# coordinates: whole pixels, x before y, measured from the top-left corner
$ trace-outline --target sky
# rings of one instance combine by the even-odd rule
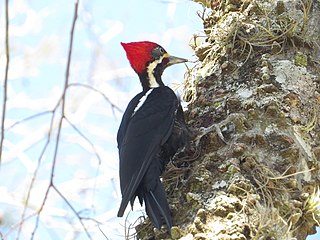
[[[26,200],[28,204],[19,239],[30,239],[33,233],[35,239],[88,239],[71,207],[89,220],[83,220],[94,239],[105,239],[104,234],[110,239],[123,239],[126,227],[135,222],[142,213],[139,207],[135,206],[136,211],[129,214],[129,219],[116,217],[121,198],[118,179],[118,155],[116,143],[116,134],[124,109],[131,98],[142,90],[136,75],[130,67],[120,43],[125,42],[146,40],[156,42],[163,46],[170,54],[190,59],[194,58],[189,42],[193,34],[201,32],[202,26],[196,13],[202,7],[192,2],[183,0],[175,1],[150,0],[120,1],[80,0],[79,9],[75,30],[69,82],[76,85],[68,89],[66,97],[66,118],[63,122],[57,154],[53,181],[58,191],[51,187],[46,199],[46,192],[50,183],[61,109],[59,102],[64,85],[71,26],[74,12],[75,1],[61,1],[11,0],[9,5],[10,35],[10,61],[5,138],[0,177],[0,229],[6,239],[17,239],[19,228]],[[171,86],[180,85],[187,67],[183,65],[165,70],[164,81]],[[5,21],[4,0],[0,4],[0,34],[1,44],[5,42]],[[0,81],[3,86],[5,59],[4,48],[0,48]],[[45,199],[45,203],[37,226],[35,214]],[[3,88],[1,88],[0,99],[3,100]],[[112,109],[110,102],[118,107]],[[98,229],[96,220],[101,224]],[[28,191],[31,187],[29,199]]]
[[[145,40],[157,42],[161,45],[172,55],[195,60],[190,44],[194,34],[203,36],[201,19],[197,15],[197,11],[203,9],[200,5],[188,0],[132,0],[122,1],[100,0],[80,0],[78,16],[75,29],[73,50],[69,81],[74,85],[68,89],[66,97],[66,118],[63,122],[56,161],[53,182],[59,192],[51,187],[37,226],[34,214],[45,199],[45,194],[50,182],[61,110],[61,105],[58,105],[64,85],[71,26],[74,12],[74,1],[22,0],[10,0],[9,10],[10,22],[10,61],[5,140],[0,176],[0,230],[7,239],[16,239],[25,203],[29,201],[19,239],[30,239],[34,232],[34,239],[88,239],[71,207],[80,214],[94,239],[123,239],[127,227],[143,214],[138,206],[128,215],[128,219],[116,217],[121,197],[118,179],[118,155],[116,141],[116,135],[123,111],[131,98],[142,90],[137,77],[130,67],[120,43]],[[182,64],[166,69],[163,78],[165,82],[174,88],[183,82],[186,66]],[[5,21],[4,0],[0,4],[0,36],[2,47],[5,40]],[[4,77],[5,55],[4,48],[0,47],[0,81],[2,87]],[[3,103],[3,87],[0,88],[1,107]],[[30,198],[26,197],[31,187]],[[110,103],[114,104],[118,108],[112,108]],[[192,68],[192,62],[187,65]]]

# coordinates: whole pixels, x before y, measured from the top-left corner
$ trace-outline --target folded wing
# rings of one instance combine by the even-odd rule
[[[122,196],[122,201],[118,213],[119,218],[123,215],[129,201],[133,202],[137,194],[137,190],[151,162],[159,152],[161,147],[168,139],[171,134],[177,109],[179,105],[178,99],[175,94],[170,88],[164,86],[153,89],[139,109],[133,114],[135,109],[143,95],[139,94],[131,101],[123,117],[117,136],[120,161],[120,184]]]

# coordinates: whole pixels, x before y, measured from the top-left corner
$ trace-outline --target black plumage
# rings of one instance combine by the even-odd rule
[[[117,139],[119,151],[120,165],[120,186],[122,195],[122,199],[118,214],[119,217],[123,216],[125,210],[129,202],[133,205],[135,199],[137,196],[141,205],[144,202],[147,214],[155,227],[159,228],[165,223],[169,230],[172,226],[172,218],[164,188],[160,180],[160,176],[164,170],[165,166],[172,158],[178,150],[186,144],[188,137],[188,130],[186,126],[180,102],[173,91],[162,83],[161,74],[166,66],[161,62],[155,67],[154,76],[159,86],[151,89],[147,84],[143,84],[143,91],[135,96],[128,105],[121,122],[118,132]],[[149,81],[148,74],[144,72],[139,75],[142,84]]]

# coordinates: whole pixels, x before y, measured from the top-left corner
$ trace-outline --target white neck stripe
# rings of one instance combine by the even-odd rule
[[[155,88],[160,87],[159,83],[157,82],[155,77],[154,75],[154,71],[157,65],[162,62],[163,57],[160,57],[159,59],[152,62],[151,62],[147,68],[147,72],[149,80],[149,87],[151,88]]]
[[[143,97],[141,97],[131,116],[131,117],[135,115],[136,112],[142,107],[148,96],[152,92],[153,88],[152,88],[148,90]]]

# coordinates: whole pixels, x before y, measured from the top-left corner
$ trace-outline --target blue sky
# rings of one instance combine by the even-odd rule
[[[6,124],[4,155],[0,173],[0,215],[4,220],[1,230],[5,233],[9,230],[9,226],[19,222],[26,198],[26,190],[30,188],[31,179],[35,176],[36,180],[29,201],[27,215],[33,213],[41,203],[50,178],[49,174],[52,165],[59,113],[55,116],[49,144],[41,160],[40,156],[45,146],[50,128],[51,114],[46,114],[10,127],[18,121],[38,113],[52,110],[61,95],[64,82],[68,48],[75,1],[62,1],[10,0],[10,42],[11,62],[9,74],[8,105]],[[202,34],[202,23],[196,13],[201,7],[197,4],[187,0],[132,0],[126,1],[86,0],[80,2],[78,19],[76,26],[70,78],[70,82],[85,84],[99,90],[123,111],[128,102],[141,88],[138,79],[128,63],[120,42],[147,40],[157,42],[173,55],[190,59],[195,58],[189,45],[193,34]],[[102,223],[101,230],[111,239],[123,239],[125,218],[115,218],[120,199],[118,176],[118,158],[115,138],[122,112],[111,109],[110,105],[99,93],[83,87],[73,87],[68,90],[66,111],[68,120],[77,128],[77,132],[68,122],[64,122],[63,126],[54,179],[55,184],[77,211],[81,211],[83,216],[94,218]],[[41,220],[34,239],[87,239],[81,230],[79,223],[66,203],[52,190],[41,216]],[[178,65],[166,70],[163,80],[171,86],[181,83],[186,69],[184,65]],[[29,239],[36,220],[31,217],[23,226],[20,239]],[[0,39],[4,44],[4,0],[0,4]],[[95,240],[104,238],[93,221],[86,221]],[[4,50],[0,47],[0,74],[4,73]],[[141,213],[138,207],[130,215],[128,221],[132,223]],[[9,232],[6,239],[16,239],[15,232]],[[40,159],[38,174],[33,174]],[[0,100],[3,97],[1,87]],[[1,82],[5,75],[0,75]]]
[[[33,213],[43,201],[45,192],[48,187],[53,159],[59,111],[55,115],[52,129],[49,128],[53,113],[47,113],[20,123],[22,119],[47,111],[52,111],[61,96],[64,81],[71,26],[74,9],[74,1],[51,1],[11,0],[10,5],[10,47],[11,59],[10,63],[6,126],[4,152],[0,177],[0,217],[3,216],[3,224],[1,229],[8,239],[16,239],[16,231],[10,231],[10,227],[19,223],[32,178],[36,179],[28,204],[27,216]],[[80,1],[79,16],[76,26],[70,77],[70,82],[85,84],[99,90],[123,111],[130,98],[140,91],[141,87],[135,74],[130,67],[120,42],[147,40],[160,43],[170,54],[192,59],[192,51],[188,44],[193,33],[201,30],[202,26],[195,12],[201,6],[188,1],[114,1],[88,0]],[[54,183],[76,210],[82,212],[82,216],[94,218],[102,223],[101,229],[110,239],[123,239],[125,218],[115,218],[120,199],[118,176],[118,158],[115,138],[122,112],[111,109],[110,104],[98,93],[84,87],[73,87],[68,90],[66,104],[66,115],[77,131],[66,120],[63,125],[54,178]],[[86,239],[86,235],[76,230],[81,228],[79,222],[64,201],[54,191],[50,191],[34,239]],[[186,66],[178,66],[166,71],[164,78],[167,83],[182,83]],[[35,217],[24,222],[20,239],[29,239],[35,227]],[[94,221],[86,221],[95,240],[103,237]],[[0,12],[0,41],[4,43],[4,11]],[[0,56],[0,72],[4,73],[5,59],[3,49]],[[141,213],[137,207],[137,211],[130,214],[128,221],[132,223]],[[38,162],[40,162],[38,173],[34,175]],[[4,10],[4,3],[1,2],[0,9]],[[45,148],[44,155],[40,159],[41,153]],[[49,138],[49,146],[44,147]],[[50,131],[51,137],[47,138]],[[0,96],[2,100],[2,90]]]

